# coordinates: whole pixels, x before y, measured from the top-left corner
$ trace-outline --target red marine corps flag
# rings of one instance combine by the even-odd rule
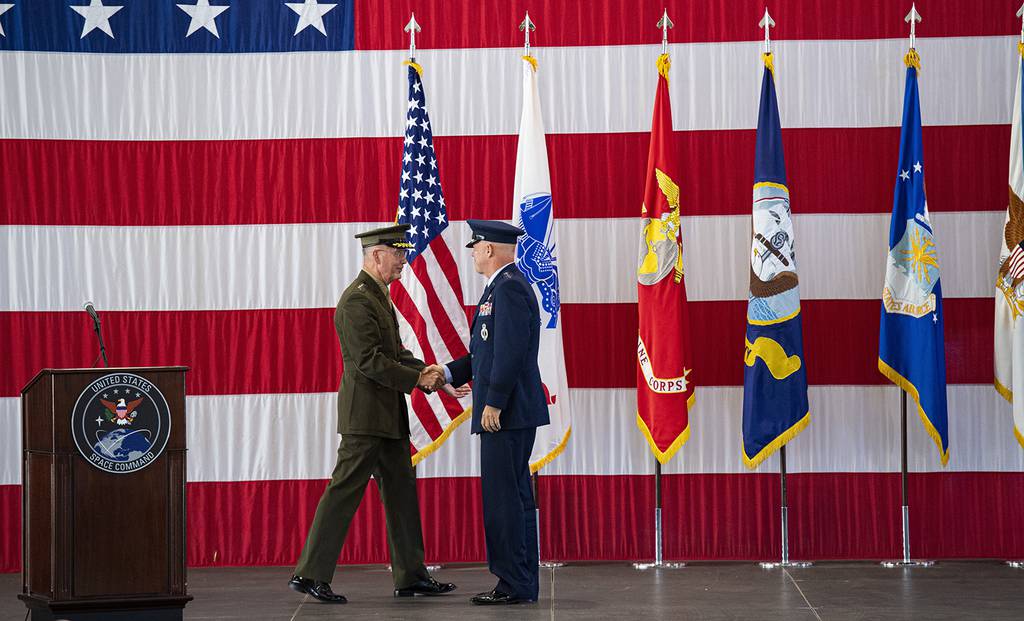
[[[694,404],[694,384],[691,376],[692,355],[684,278],[684,269],[680,227],[680,193],[678,182],[680,167],[671,141],[672,123],[668,84],[670,62],[667,54],[662,54],[657,61],[659,76],[655,102],[644,199],[637,274],[639,326],[637,378],[638,386],[637,423],[660,463],[665,464],[690,437],[688,410]]]

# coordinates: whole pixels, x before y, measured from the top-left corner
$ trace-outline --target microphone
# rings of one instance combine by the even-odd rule
[[[109,367],[109,363],[106,352],[101,330],[101,321],[98,314],[95,309],[94,304],[90,301],[86,301],[83,306],[84,309],[92,319],[94,324],[94,331],[96,332],[100,349],[100,354],[97,358],[97,360],[102,357],[105,367]],[[94,360],[93,366],[95,366],[95,362]]]
[[[101,322],[92,302],[88,301],[84,303],[83,308],[87,313],[93,320],[96,325],[99,325]]]

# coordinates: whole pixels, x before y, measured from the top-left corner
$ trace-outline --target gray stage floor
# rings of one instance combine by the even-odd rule
[[[390,575],[383,567],[341,567],[333,585],[350,599],[350,604],[337,606],[319,604],[286,588],[291,568],[236,568],[194,569],[189,571],[190,591],[196,599],[186,608],[186,620],[238,619],[244,621],[306,619],[456,619],[463,621],[482,619],[522,620],[545,619],[684,619],[757,621],[766,619],[825,620],[923,619],[929,621],[971,619],[1024,619],[1024,571],[993,562],[946,562],[927,569],[886,569],[870,563],[820,563],[809,569],[763,570],[753,563],[694,563],[682,569],[639,572],[627,564],[574,564],[541,573],[541,599],[537,604],[489,608],[471,606],[468,596],[491,588],[495,582],[483,566],[450,566],[436,572],[437,578],[458,583],[458,591],[447,597],[398,599],[391,597]],[[0,574],[0,620],[22,620],[26,611],[15,597],[20,587],[20,575]]]

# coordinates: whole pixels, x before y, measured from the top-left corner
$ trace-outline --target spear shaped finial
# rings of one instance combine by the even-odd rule
[[[411,13],[411,17],[408,23],[404,28],[404,31],[410,34],[410,50],[409,54],[411,59],[415,59],[415,39],[416,33],[421,31],[420,25],[416,22],[414,13]]]
[[[1024,5],[1023,3],[1019,10],[1017,11],[1016,16],[1023,19],[1022,20],[1021,37],[1020,42],[1024,45]]]
[[[667,8],[663,11],[663,15],[657,24],[657,27],[661,29],[663,34],[662,43],[662,54],[668,54],[668,29],[673,28],[674,26],[667,13]]]
[[[912,8],[905,18],[905,22],[910,23],[910,48],[915,50],[916,44],[916,23],[921,22],[923,17],[916,11],[916,4],[912,3]]]
[[[524,32],[525,41],[524,44],[524,56],[530,56],[530,32],[536,30],[536,27],[530,18],[527,10],[523,21],[519,26],[519,30]]]
[[[764,54],[771,54],[770,37],[770,28],[775,26],[776,24],[769,14],[767,7],[766,6],[764,14],[758,25],[759,27],[764,29]]]

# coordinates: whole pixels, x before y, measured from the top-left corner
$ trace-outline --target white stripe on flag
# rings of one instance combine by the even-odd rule
[[[81,300],[90,299],[110,310],[214,310],[332,308],[337,304],[338,284],[349,282],[362,266],[361,254],[351,246],[352,235],[375,224],[320,223],[297,225],[148,227],[0,226],[4,256],[17,270],[0,270],[0,311],[79,311]],[[801,265],[801,299],[878,299],[886,259],[877,249],[887,245],[889,214],[796,214],[793,218]],[[562,303],[635,303],[636,218],[558,219],[558,254]],[[750,244],[750,215],[682,218],[688,300],[747,300],[749,284],[749,256],[735,251]],[[931,215],[943,249],[943,293],[948,297],[991,297],[997,250],[991,242],[1001,237],[1005,211],[983,212],[936,212]],[[463,299],[475,305],[486,281],[476,276],[469,252],[454,255],[462,279]],[[451,247],[468,238],[469,226],[455,221],[443,234]],[[601,240],[601,250],[595,251],[594,240]],[[50,283],[46,288],[31,285],[40,282]]]
[[[420,258],[425,260],[428,274],[438,298],[449,320],[455,328],[464,344],[468,344],[469,336],[469,327],[461,290],[457,292],[453,289],[448,275],[444,273],[434,254],[434,248],[436,244],[447,244],[447,238],[442,236],[431,243],[421,255]],[[458,274],[460,282],[463,275],[468,279],[472,279],[476,276],[473,272]]]
[[[1010,258],[1009,273],[1011,278],[1018,278],[1024,275],[1024,250],[1018,245],[1014,247],[1014,248]]]
[[[115,140],[207,140],[402,136],[407,102],[407,76],[400,66],[408,52],[392,50],[333,53],[244,54],[95,54],[4,51],[3,60],[4,89],[0,89],[0,138]],[[787,98],[779,110],[787,128],[897,126],[901,118],[904,66],[891,60],[905,53],[906,40],[897,39],[776,41],[774,50],[787,69],[778,73],[779,90],[804,96]],[[542,102],[549,112],[546,129],[552,133],[647,132],[656,76],[645,70],[657,53],[651,45],[546,47],[537,51],[542,68]],[[925,111],[930,125],[1003,125],[1010,116],[1007,98],[1016,74],[1015,36],[918,38],[916,46],[925,60],[928,79],[921,82],[922,100],[943,102]],[[506,48],[416,50],[431,82],[434,131],[439,136],[513,134],[518,130],[519,102],[513,97],[500,97],[519,76],[518,50]],[[676,44],[668,46],[677,70],[670,84],[673,101],[684,102],[673,114],[676,130],[752,129],[756,121],[760,64],[755,62],[761,43],[743,42]],[[977,67],[986,67],[985,79],[979,81]]]
[[[412,397],[407,397],[407,404],[409,408],[410,432],[410,439],[413,445],[418,451],[430,445],[435,440],[419,420],[420,416],[430,416],[444,432],[452,423],[453,417],[449,415],[439,395],[435,394],[426,395],[426,403],[429,407],[429,411],[414,407]],[[404,315],[397,313],[400,331],[403,336],[403,344],[418,358],[423,359],[424,355],[422,346],[418,336],[409,337],[406,335],[413,335],[412,327]],[[467,397],[460,403],[464,409],[469,408],[469,401]],[[403,284],[409,276],[405,275],[402,280]],[[445,348],[441,356],[448,352]]]
[[[438,330],[437,321],[433,316],[427,301],[427,294],[417,275],[411,269],[407,268],[400,282],[405,289],[420,315],[424,321],[425,333],[416,332],[416,337],[421,345],[426,344],[437,359],[429,362],[446,362],[452,360],[452,355]],[[436,281],[431,280],[432,284],[436,284]]]
[[[189,482],[328,479],[335,463],[338,438],[336,431],[337,393],[187,396],[188,476]],[[890,386],[811,386],[809,394],[816,422],[795,440],[788,465],[792,472],[890,472],[899,470],[899,422],[891,408],[897,391]],[[544,475],[650,475],[654,469],[644,438],[635,431],[636,388],[610,389],[571,389],[569,399],[575,413],[583,413],[574,419],[573,437],[564,454],[544,469]],[[1010,406],[988,385],[950,385],[949,400],[951,435],[958,440],[946,472],[1024,472],[1024,456],[1010,428]],[[701,406],[693,411],[694,440],[664,468],[667,474],[747,473],[735,446],[740,433],[742,387],[699,387]],[[479,442],[464,424],[457,428],[441,451],[434,453],[416,468],[419,478],[479,476]],[[8,432],[0,435],[0,486],[21,482],[20,399],[0,397],[0,426]],[[919,425],[908,428],[908,463],[912,472],[936,472],[941,469],[934,457],[934,445]],[[778,468],[775,455],[762,468],[768,473]],[[244,442],[224,442],[228,438],[245,438]]]

